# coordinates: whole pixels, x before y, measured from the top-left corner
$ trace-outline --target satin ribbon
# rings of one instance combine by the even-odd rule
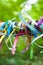
[[[42,33],[36,29],[26,22],[26,21],[21,14],[20,12],[19,17],[22,21],[31,31],[32,34],[33,32],[35,38],[37,35],[36,36],[37,33],[40,34]]]
[[[12,54],[15,54],[17,44],[19,36],[23,35],[27,35],[27,36],[31,41],[30,36],[31,35],[27,34],[28,32],[27,31],[23,31],[21,30],[16,36],[15,41],[14,39],[14,43],[12,49]],[[23,50],[28,50],[29,46],[25,49]]]
[[[26,32],[20,31],[16,36],[14,42],[12,49],[12,54],[15,54],[17,44],[19,36],[22,35],[26,34],[24,33]]]
[[[15,54],[16,48],[16,47],[18,40],[19,36],[16,36],[15,41],[14,39],[14,43],[12,49],[12,54]]]
[[[3,35],[2,35],[0,39],[0,44],[4,38],[6,35]],[[6,34],[6,30],[4,30],[4,33]]]

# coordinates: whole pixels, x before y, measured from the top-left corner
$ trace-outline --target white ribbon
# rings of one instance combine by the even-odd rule
[[[38,46],[38,47],[43,48],[43,46],[38,45],[38,44],[34,43],[36,40],[37,40],[43,36],[43,34],[40,35],[34,39],[31,43],[32,45],[33,43]]]

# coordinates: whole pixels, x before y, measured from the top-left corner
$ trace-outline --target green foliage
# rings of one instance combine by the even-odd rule
[[[5,21],[12,18],[16,17],[18,21],[17,13],[20,12],[21,8],[20,6],[21,4],[22,3],[26,0],[18,0],[20,1],[16,0],[0,0],[0,20]]]

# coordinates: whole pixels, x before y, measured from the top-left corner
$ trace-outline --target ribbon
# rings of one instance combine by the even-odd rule
[[[35,31],[37,33],[40,34],[40,32],[29,24],[28,24],[21,14],[20,12],[19,17],[22,21],[32,32],[34,34]]]
[[[40,35],[34,39],[31,43],[32,45],[33,43],[40,48],[43,48],[43,46],[41,46],[35,43],[34,42],[43,36],[43,34]]]
[[[18,40],[19,36],[16,36],[15,41],[14,39],[14,43],[12,49],[12,54],[15,54],[16,48],[16,47]]]
[[[3,35],[2,35],[0,39],[0,44],[4,38],[6,35]],[[6,30],[4,30],[4,33],[6,34]]]

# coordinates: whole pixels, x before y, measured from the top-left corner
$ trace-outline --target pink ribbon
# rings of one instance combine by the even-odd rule
[[[17,44],[19,36],[21,35],[25,35],[26,33],[26,32],[21,30],[16,36],[14,42],[12,49],[12,54],[15,54]]]
[[[12,54],[15,54],[16,48],[16,47],[18,40],[19,36],[16,36],[15,41],[14,39],[14,44],[12,48]]]

